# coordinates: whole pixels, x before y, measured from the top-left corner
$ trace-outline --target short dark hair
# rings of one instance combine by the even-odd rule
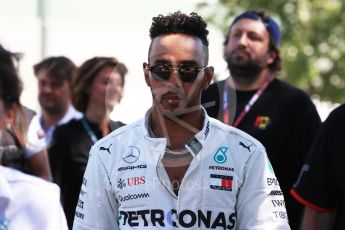
[[[207,60],[208,62],[208,47],[209,43],[207,37],[209,33],[207,29],[207,24],[200,15],[194,12],[190,13],[190,15],[187,15],[178,11],[177,12],[171,13],[165,16],[160,13],[157,17],[153,17],[153,21],[150,30],[150,35],[151,41],[155,38],[162,35],[178,33],[184,34],[192,36],[198,37],[206,47],[206,52]],[[151,50],[152,42],[151,43],[149,53]]]
[[[9,51],[4,48],[0,44],[0,97],[4,103],[4,107],[6,111],[13,111],[15,115],[12,121],[11,126],[12,130],[15,130],[16,137],[22,147],[26,140],[26,136],[27,130],[29,124],[24,112],[23,108],[20,102],[20,97],[23,89],[23,85],[18,74],[15,63],[16,54]]]
[[[72,82],[76,75],[77,69],[76,65],[69,59],[66,57],[62,56],[58,56],[56,57],[49,57],[38,63],[33,67],[35,75],[37,76],[38,72],[42,70],[48,70],[47,74],[51,75],[50,76],[66,80],[70,83]]]
[[[115,72],[119,73],[122,79],[122,85],[124,88],[125,80],[125,76],[128,72],[127,67],[123,63],[119,62],[116,58],[108,57],[95,57],[86,61],[79,67],[77,75],[74,82],[72,83],[73,89],[73,94],[72,101],[77,110],[84,112],[86,111],[89,97],[87,90],[92,84],[97,75],[103,68],[108,66],[113,67]]]
[[[273,73],[278,72],[282,70],[282,60],[280,56],[280,51],[278,45],[275,44],[275,40],[273,36],[269,30],[268,29],[269,35],[269,49],[270,51],[274,51],[276,54],[277,55],[273,63],[269,65],[269,68]],[[267,23],[271,20],[269,15],[266,11],[262,10],[249,10],[244,13],[255,15],[258,16],[261,20],[262,22]],[[226,46],[229,40],[229,35],[232,27],[236,22],[236,18],[235,20],[230,26],[225,38],[224,45],[225,46]]]
[[[3,100],[6,109],[10,109],[14,106],[20,106],[20,97],[23,87],[22,83],[18,75],[14,62],[14,58],[13,54],[4,48],[0,44],[0,96]]]

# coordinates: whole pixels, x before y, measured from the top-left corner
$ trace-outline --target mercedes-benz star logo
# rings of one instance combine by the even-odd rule
[[[128,146],[128,150],[126,151],[125,156],[123,159],[125,162],[130,163],[130,164],[135,162],[139,159],[140,153],[140,151],[137,147],[133,146]]]

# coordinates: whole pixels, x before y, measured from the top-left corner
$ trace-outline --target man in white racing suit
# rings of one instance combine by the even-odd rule
[[[143,65],[145,80],[151,90],[153,98],[153,106],[146,114],[145,118],[116,130],[96,143],[92,148],[80,193],[73,229],[225,229],[282,230],[289,229],[283,195],[268,159],[264,148],[258,141],[241,131],[209,117],[201,105],[201,92],[209,86],[213,76],[213,67],[207,66],[208,58],[208,45],[206,24],[202,18],[194,12],[189,15],[178,12],[165,16],[161,15],[154,17],[150,32],[151,42],[147,64]]]

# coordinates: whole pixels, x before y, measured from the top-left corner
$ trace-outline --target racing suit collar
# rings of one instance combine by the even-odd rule
[[[203,128],[193,137],[186,143],[185,147],[190,151],[194,158],[199,152],[200,152],[207,138],[210,131],[210,120],[205,109],[201,105],[202,112],[204,119],[203,124]],[[166,139],[164,138],[154,138],[150,136],[149,128],[150,120],[150,116],[152,109],[151,107],[146,113],[145,115],[144,124],[144,137],[152,141],[164,141],[166,144]]]

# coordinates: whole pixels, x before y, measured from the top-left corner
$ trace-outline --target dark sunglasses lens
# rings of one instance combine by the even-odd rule
[[[179,74],[182,81],[187,82],[192,82],[197,78],[198,72],[196,67],[190,66],[181,66],[179,69]]]
[[[151,70],[153,78],[158,81],[165,81],[169,79],[170,75],[170,71],[169,67],[168,67],[164,65],[157,65],[153,67],[152,66]]]

